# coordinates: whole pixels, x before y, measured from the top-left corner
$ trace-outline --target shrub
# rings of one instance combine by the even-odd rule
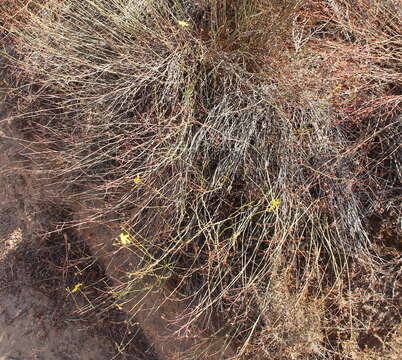
[[[348,281],[350,261],[369,259],[369,264],[382,263],[371,248],[378,238],[371,229],[373,218],[396,220],[400,174],[400,95],[401,13],[394,1],[363,0],[356,4],[346,0],[318,1],[187,1],[52,0],[32,3],[24,9],[30,14],[29,21],[9,30],[15,39],[17,77],[25,81],[9,95],[29,94],[28,111],[17,116],[29,145],[27,153],[52,180],[63,187],[63,200],[72,206],[77,203],[88,205],[99,199],[108,205],[92,214],[102,221],[118,221],[137,240],[130,245],[142,255],[143,272],[169,279],[178,300],[190,299],[191,307],[182,315],[189,325],[201,317],[212,332],[221,331],[236,350],[239,358],[271,356],[276,348],[281,359],[293,348],[295,358],[322,357],[342,351],[324,328],[326,307],[325,298],[333,288],[343,297],[342,286]],[[296,350],[303,338],[287,334],[283,325],[291,316],[276,304],[281,300],[303,312],[294,332],[307,331],[303,317],[312,310],[301,310],[300,302],[317,304],[315,343],[303,352]],[[276,322],[269,318],[271,312],[280,311]],[[286,293],[277,286],[279,277],[286,287]],[[356,319],[350,314],[351,330]]]

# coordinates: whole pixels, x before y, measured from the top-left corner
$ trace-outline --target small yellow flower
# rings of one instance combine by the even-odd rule
[[[133,180],[134,184],[138,184],[140,181],[141,180],[139,176],[137,175]]]
[[[130,236],[129,234],[121,233],[119,236],[120,242],[122,245],[126,245],[130,244]]]
[[[189,27],[190,25],[188,22],[184,21],[180,21],[182,20],[178,21],[178,25],[180,25],[182,27]]]
[[[66,291],[69,292],[71,294],[73,294],[77,292],[83,285],[84,284],[79,282],[77,283],[76,283],[72,289],[71,291],[67,286]]]
[[[267,212],[272,212],[277,209],[277,208],[280,204],[281,203],[280,199],[274,199],[272,200],[271,200],[269,208],[267,208]]]

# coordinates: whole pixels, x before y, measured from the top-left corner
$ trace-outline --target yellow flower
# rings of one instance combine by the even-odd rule
[[[122,245],[126,245],[130,244],[130,235],[128,234],[121,233],[119,236],[120,242]]]
[[[70,294],[74,294],[75,293],[82,287],[83,283],[77,282],[79,283],[75,284],[73,288],[72,289],[71,291],[67,286],[66,291],[69,292]]]
[[[280,199],[274,199],[272,200],[271,200],[269,208],[267,208],[267,212],[272,212],[277,209],[277,208],[280,204],[281,203]]]
[[[187,22],[185,21],[178,21],[178,25],[180,25],[182,27],[188,27],[191,25]]]
[[[140,181],[140,177],[137,175],[133,180],[134,184],[138,184]]]

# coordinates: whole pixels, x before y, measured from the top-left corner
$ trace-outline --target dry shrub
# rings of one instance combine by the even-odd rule
[[[394,258],[379,259],[372,245],[379,235],[372,231],[371,220],[388,213],[396,223],[400,187],[400,85],[401,14],[394,1],[363,0],[356,3],[344,0],[320,1],[153,1],[53,0],[38,5],[34,13],[28,10],[29,23],[15,24],[11,31],[15,40],[15,77],[20,85],[9,90],[9,97],[20,102],[16,119],[24,135],[25,154],[41,167],[42,174],[61,186],[63,201],[72,206],[80,202],[84,207],[96,200],[105,200],[108,206],[94,213],[91,220],[120,222],[135,240],[129,246],[143,254],[141,271],[146,275],[168,277],[177,298],[191,302],[187,312],[181,315],[189,328],[196,319],[202,319],[211,332],[223,334],[238,351],[237,357],[296,358],[354,358],[343,344],[354,340],[353,336],[371,317],[359,314],[360,306],[343,293],[353,280],[350,270],[352,265],[382,271]],[[378,335],[392,342],[400,317],[399,312],[387,325],[387,334]],[[345,300],[349,311],[332,313]],[[349,326],[340,338],[333,328]],[[376,297],[380,291],[374,286],[369,292]],[[380,284],[382,280],[372,278],[367,284]],[[383,300],[392,305],[396,294]]]
[[[293,276],[288,274],[277,275],[271,276],[269,291],[267,291],[264,298],[259,298],[258,302],[263,310],[261,314],[262,321],[264,325],[258,336],[253,337],[252,342],[247,348],[246,354],[249,358],[266,359],[305,359],[316,358],[316,356],[325,352],[323,348],[324,340],[323,321],[325,308],[322,299],[314,297],[308,294],[307,289],[296,289]],[[256,293],[257,297],[261,295]]]

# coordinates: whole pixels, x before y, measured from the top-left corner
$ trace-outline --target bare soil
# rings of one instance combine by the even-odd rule
[[[127,317],[125,313],[111,306],[112,300],[106,290],[108,285],[102,266],[91,254],[83,242],[70,239],[67,233],[50,231],[46,236],[47,227],[64,217],[63,210],[53,205],[41,207],[40,199],[44,189],[42,184],[38,185],[34,180],[33,172],[23,172],[24,160],[20,155],[22,145],[15,139],[9,129],[4,105],[0,97],[0,355],[0,360],[25,360],[30,359],[57,360],[150,359],[155,359],[154,352],[142,333],[141,329]],[[70,292],[77,283],[83,283],[82,289],[74,293]]]
[[[5,177],[4,170],[13,166],[8,160],[7,155],[11,151],[2,140],[0,147],[0,162],[4,174],[0,177],[0,325],[0,359],[50,359],[111,359],[115,353],[115,349],[111,339],[104,335],[83,328],[67,310],[68,306],[72,310],[71,304],[64,304],[48,296],[43,281],[36,281],[32,276],[32,269],[28,262],[24,262],[24,258],[33,257],[32,246],[33,239],[27,230],[27,215],[22,213],[21,202],[19,189],[23,185],[17,175],[10,172]]]

